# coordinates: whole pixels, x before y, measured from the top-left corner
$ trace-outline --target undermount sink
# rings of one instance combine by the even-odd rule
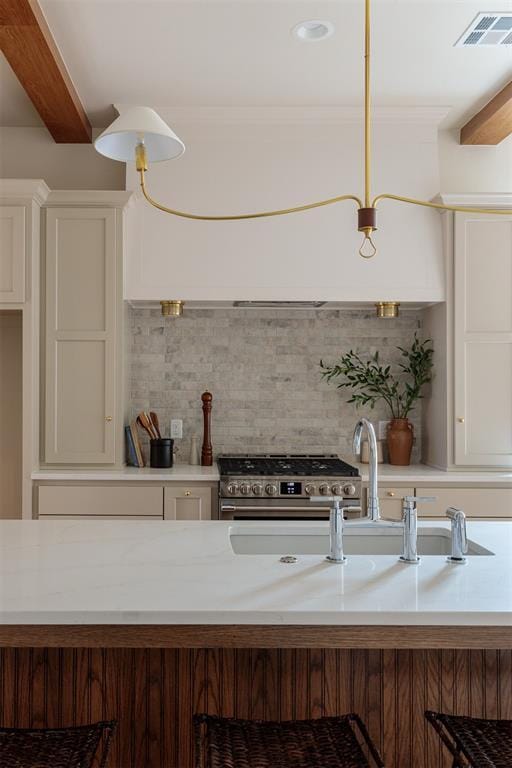
[[[327,525],[307,527],[297,524],[274,527],[270,525],[247,528],[242,525],[231,526],[229,533],[232,550],[236,555],[327,555],[329,551],[329,533]],[[345,555],[400,555],[402,551],[402,531],[400,527],[386,527],[376,523],[375,526],[346,527],[342,536]],[[450,554],[451,548],[450,530],[443,527],[421,527],[418,531],[418,554],[425,556],[445,556]],[[474,541],[468,539],[468,556],[489,556],[495,554]]]

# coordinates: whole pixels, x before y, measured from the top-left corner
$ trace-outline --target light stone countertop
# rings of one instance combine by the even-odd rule
[[[457,486],[485,485],[501,487],[512,487],[512,469],[508,471],[459,471],[446,471],[420,464],[407,466],[394,466],[387,464],[378,464],[378,481],[386,484],[399,483],[413,485],[419,484],[428,485],[445,485],[450,484]],[[369,474],[368,464],[352,462],[359,470],[364,484],[368,482]]]
[[[465,566],[448,564],[443,556],[424,556],[417,567],[399,563],[396,556],[350,556],[345,566],[329,564],[322,555],[300,556],[296,565],[281,564],[278,555],[234,555],[229,542],[230,528],[243,526],[245,531],[262,523],[145,521],[4,521],[0,521],[0,624],[61,624],[170,625],[182,624],[287,625],[451,625],[512,626],[512,522],[468,522],[468,537],[494,552],[495,556],[473,556]],[[328,523],[305,522],[284,524],[293,530],[315,529]],[[432,523],[420,522],[419,529],[432,527]],[[281,528],[284,523],[270,523]],[[434,527],[448,527],[436,522]]]
[[[31,479],[38,481],[82,481],[86,482],[107,481],[150,481],[159,482],[178,481],[191,482],[200,481],[219,482],[219,473],[215,461],[212,467],[204,467],[199,465],[177,464],[168,469],[126,467],[118,470],[98,469],[41,469],[32,473]]]
[[[182,464],[177,464],[171,469],[162,469],[126,467],[118,470],[100,469],[64,469],[46,468],[32,472],[31,479],[37,481],[78,481],[91,482],[102,481],[153,481],[157,482],[176,481],[206,481],[215,482],[219,481],[219,473],[216,463],[211,467],[205,467]],[[501,487],[512,487],[512,471],[444,471],[421,464],[404,467],[392,466],[388,464],[379,464],[378,473],[380,482],[389,484],[398,483],[411,485],[420,484],[426,485],[449,484],[456,486],[485,485]],[[368,464],[361,464],[348,457],[346,461],[359,469],[364,484],[368,482]]]

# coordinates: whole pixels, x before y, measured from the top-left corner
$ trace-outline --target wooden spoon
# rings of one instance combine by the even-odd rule
[[[149,412],[144,412],[144,413],[148,427],[151,431],[153,435],[153,439],[157,439],[158,437],[157,432]]]
[[[158,437],[157,433],[156,435],[156,430],[154,426],[148,411],[144,411],[144,415],[146,418],[146,424],[149,430],[153,436],[153,440],[156,440]]]
[[[152,411],[150,411],[149,415],[153,426],[157,434],[159,439],[161,439],[161,434],[159,426],[159,421],[158,417],[156,413]]]
[[[137,418],[137,422],[147,433],[151,439],[155,439],[155,434],[153,431],[149,421],[145,413],[146,412],[141,412]]]

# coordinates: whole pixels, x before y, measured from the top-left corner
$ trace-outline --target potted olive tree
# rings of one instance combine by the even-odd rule
[[[387,442],[390,463],[396,465],[409,465],[413,441],[413,426],[407,418],[421,396],[423,387],[432,380],[433,352],[431,339],[420,341],[416,333],[409,349],[397,347],[403,359],[397,366],[381,364],[378,351],[368,360],[364,360],[360,355],[352,350],[342,355],[337,363],[330,365],[320,361],[323,376],[328,382],[335,381],[338,388],[347,388],[353,390],[348,402],[355,403],[357,407],[367,405],[373,409],[376,403],[382,399],[387,405],[391,419],[388,427]]]

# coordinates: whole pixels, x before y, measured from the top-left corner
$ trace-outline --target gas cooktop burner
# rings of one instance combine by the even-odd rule
[[[238,455],[222,455],[217,458],[221,476],[242,476],[246,475],[255,476],[323,476],[346,477],[357,477],[359,474],[358,470],[340,459],[334,454],[329,455],[273,454],[250,455],[242,454]]]

